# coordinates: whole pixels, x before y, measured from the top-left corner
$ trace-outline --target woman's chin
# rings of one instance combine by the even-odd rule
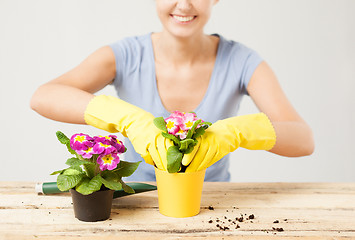
[[[190,29],[167,29],[168,32],[174,37],[178,39],[188,39],[196,36],[200,34],[203,34],[203,31],[198,31]]]

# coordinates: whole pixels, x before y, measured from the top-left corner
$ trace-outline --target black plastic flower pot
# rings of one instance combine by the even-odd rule
[[[111,211],[112,202],[114,190],[106,189],[108,190],[101,190],[88,195],[84,195],[78,192],[74,189],[70,189],[70,191],[72,198],[75,217],[81,221],[90,222],[102,221],[106,220],[110,217]]]

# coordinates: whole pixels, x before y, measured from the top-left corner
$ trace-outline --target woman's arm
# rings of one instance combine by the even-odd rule
[[[80,124],[85,124],[84,117],[84,113],[87,105],[94,96],[93,94],[112,82],[115,76],[116,70],[114,54],[110,47],[106,46],[99,49],[93,53],[79,65],[73,69],[57,78],[49,82],[44,84],[37,89],[33,95],[30,103],[31,108],[43,116],[57,121]]]
[[[255,71],[247,87],[247,91],[260,111],[265,113],[271,121],[274,127],[277,137],[275,146],[269,151],[277,154],[292,157],[303,156],[312,154],[314,150],[314,143],[312,131],[308,125],[299,115],[293,107],[282,90],[275,75],[266,62],[262,62]]]

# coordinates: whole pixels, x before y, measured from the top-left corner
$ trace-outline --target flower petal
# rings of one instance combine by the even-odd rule
[[[93,146],[93,138],[86,134],[80,133],[79,134],[75,134],[71,137],[70,141],[70,145],[73,150],[85,150],[88,148]]]
[[[82,156],[83,158],[90,159],[95,152],[93,151],[93,147],[89,147],[88,149],[84,150],[77,150],[76,152]]]
[[[112,170],[116,168],[120,160],[118,155],[114,153],[112,153],[105,155],[101,155],[98,157],[97,162],[100,166],[101,171],[108,170]]]

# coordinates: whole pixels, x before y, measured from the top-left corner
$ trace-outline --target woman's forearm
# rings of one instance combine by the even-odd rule
[[[84,114],[86,107],[94,95],[85,91],[67,85],[54,83],[47,83],[38,88],[32,97],[31,102],[31,108],[37,112],[41,115],[47,118],[58,121],[69,123],[81,124],[85,124],[84,118]]]
[[[312,132],[310,128],[306,123],[300,122],[272,122],[276,133],[276,143],[274,147],[269,151],[279,155],[291,157],[296,157],[309,155],[313,153],[314,149],[314,143],[313,136]]]

